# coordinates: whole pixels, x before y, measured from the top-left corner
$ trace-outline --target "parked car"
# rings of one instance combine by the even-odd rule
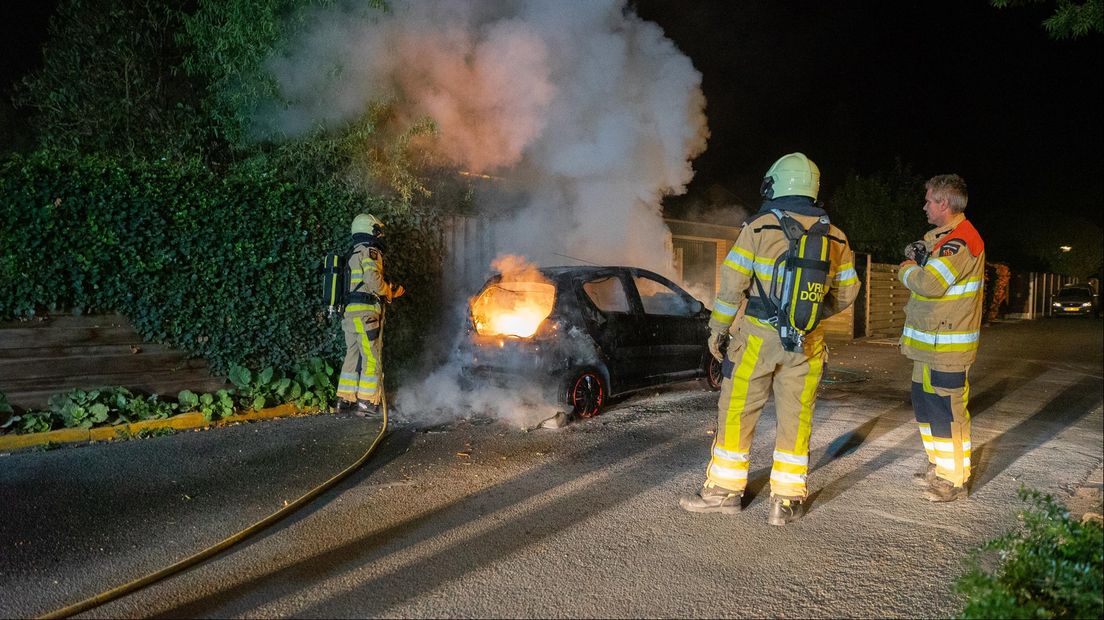
[[[498,382],[535,381],[561,402],[572,415],[586,417],[597,415],[610,397],[665,383],[705,378],[711,388],[719,389],[722,369],[707,349],[709,309],[672,281],[648,270],[629,267],[569,267],[536,268],[523,275],[498,275],[489,279],[470,304],[468,333],[461,351],[467,378],[492,378]]]
[[[1052,307],[1055,316],[1072,316],[1093,315],[1097,314],[1097,296],[1092,288],[1086,284],[1070,284],[1062,287],[1053,298]]]

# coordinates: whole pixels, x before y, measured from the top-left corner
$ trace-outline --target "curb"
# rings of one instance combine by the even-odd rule
[[[20,434],[0,436],[0,451],[7,451],[54,443],[81,443],[107,441],[130,437],[144,431],[167,428],[180,430],[226,426],[230,424],[307,414],[315,414],[323,412],[318,408],[300,409],[292,404],[282,404],[274,407],[237,414],[215,421],[205,420],[202,414],[197,412],[178,414],[164,419],[150,420],[84,429],[60,429],[37,433]]]

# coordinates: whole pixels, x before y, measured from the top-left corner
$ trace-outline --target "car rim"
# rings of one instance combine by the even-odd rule
[[[600,378],[592,372],[587,372],[578,376],[573,384],[571,391],[571,401],[573,408],[573,414],[580,417],[592,417],[598,414],[603,401],[604,393]]]
[[[723,379],[722,372],[722,363],[714,358],[711,357],[708,370],[709,377],[708,378],[710,386],[715,389],[720,387]]]

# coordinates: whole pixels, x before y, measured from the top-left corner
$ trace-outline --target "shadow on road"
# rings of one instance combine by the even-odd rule
[[[911,412],[911,404],[906,402],[896,406],[832,441],[824,450],[810,470],[810,474],[839,458],[857,451],[863,443],[874,440],[910,423],[909,419],[900,417],[900,412]],[[827,503],[876,471],[915,451],[907,449],[910,444],[920,447],[918,432],[916,436],[910,435],[863,466],[842,477],[832,481],[809,495],[806,501],[806,512],[812,512],[818,502]]]
[[[1050,440],[1063,430],[1075,424],[1101,404],[1100,380],[1094,377],[1085,377],[1065,389],[1043,406],[1040,410],[984,444],[973,448],[972,461],[972,491],[978,491],[1022,456]]]
[[[485,519],[488,514],[507,509],[578,479],[597,460],[607,469],[636,455],[632,451],[612,462],[609,455],[617,453],[610,439],[581,452],[562,455],[557,465],[548,465],[384,529],[373,532],[279,570],[244,582],[230,584],[215,595],[161,611],[158,617],[237,616],[291,591],[300,591],[329,579],[378,562],[392,553],[438,537],[445,532]],[[571,527],[597,513],[638,497],[643,492],[683,473],[676,468],[666,470],[659,476],[639,474],[640,465],[620,472],[601,482],[561,496],[540,510],[540,519],[524,518],[509,520],[473,538],[468,538],[430,556],[368,580],[313,607],[298,610],[297,615],[307,617],[339,617],[352,607],[365,616],[382,615],[391,607],[428,592],[479,567],[493,563]],[[640,436],[644,445],[665,445],[649,462],[700,446],[697,437],[670,444],[671,436],[651,431]]]

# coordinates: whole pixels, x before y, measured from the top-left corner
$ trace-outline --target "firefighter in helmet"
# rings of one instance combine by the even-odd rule
[[[723,378],[718,407],[718,426],[703,488],[697,493],[680,497],[680,505],[689,512],[739,513],[749,471],[749,458],[755,426],[773,387],[777,417],[777,429],[770,482],[771,494],[768,523],[782,526],[802,516],[807,490],[809,442],[817,389],[827,357],[821,324],[813,327],[797,345],[784,343],[778,328],[777,306],[768,298],[777,277],[776,262],[791,246],[782,228],[784,214],[808,230],[819,222],[819,230],[825,231],[821,264],[824,276],[821,319],[846,309],[857,296],[859,283],[846,235],[829,222],[818,198],[820,169],[802,153],[790,153],[777,160],[767,171],[761,190],[765,202],[760,210],[746,220],[721,269],[720,284],[709,324],[711,353],[723,363]]]
[[[380,412],[382,399],[382,353],[383,305],[404,294],[404,287],[391,284],[384,278],[384,262],[383,223],[372,214],[362,213],[355,217],[351,226],[353,249],[349,258],[349,271],[351,275],[342,324],[346,350],[337,391],[340,407],[353,409],[361,417]]]

